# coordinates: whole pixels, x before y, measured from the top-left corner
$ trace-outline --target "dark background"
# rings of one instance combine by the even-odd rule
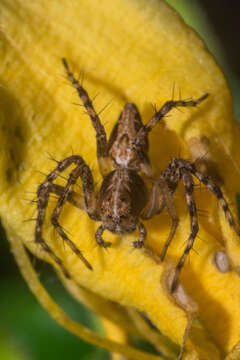
[[[240,75],[240,3],[236,0],[230,0],[226,1],[222,0],[201,0],[200,2],[204,9],[209,21],[221,43],[226,59],[232,70],[235,73],[239,81]]]

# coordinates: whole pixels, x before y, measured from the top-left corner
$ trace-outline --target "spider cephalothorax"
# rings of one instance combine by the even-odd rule
[[[229,223],[238,235],[240,234],[228,205],[220,189],[210,177],[198,171],[194,163],[181,158],[173,158],[159,178],[154,179],[148,155],[148,134],[161,119],[172,109],[178,107],[195,107],[208,97],[208,93],[195,100],[171,100],[166,102],[144,126],[136,105],[129,103],[125,105],[113,129],[108,142],[105,131],[86,91],[79,83],[69,69],[67,62],[63,59],[63,63],[69,80],[77,91],[90,118],[96,133],[98,163],[103,177],[103,181],[99,191],[95,190],[93,177],[90,169],[81,156],[77,155],[70,156],[59,162],[57,166],[38,187],[37,198],[37,207],[38,211],[35,234],[35,239],[61,268],[65,275],[70,277],[61,260],[52,250],[42,237],[42,228],[50,194],[55,192],[59,197],[51,218],[51,222],[59,234],[90,270],[93,268],[75,244],[70,240],[59,223],[58,220],[64,204],[67,201],[80,208],[85,210],[92,219],[103,222],[96,232],[95,237],[98,244],[103,247],[109,247],[111,243],[105,242],[102,236],[105,229],[115,233],[130,233],[139,228],[139,239],[133,242],[134,248],[142,248],[147,234],[145,228],[140,219],[147,220],[158,214],[166,207],[172,220],[172,224],[169,235],[161,253],[161,260],[163,261],[170,243],[174,236],[179,222],[173,199],[173,195],[180,181],[183,180],[191,224],[190,233],[186,247],[176,267],[175,276],[171,288],[172,292],[177,287],[178,275],[191,248],[198,231],[197,211],[194,199],[194,190],[193,175],[202,183],[217,197]],[[71,164],[75,164],[75,168],[71,171],[65,188],[52,182]],[[83,200],[79,199],[73,188],[79,178],[82,180]],[[139,174],[140,170],[152,182],[152,186],[149,190]]]

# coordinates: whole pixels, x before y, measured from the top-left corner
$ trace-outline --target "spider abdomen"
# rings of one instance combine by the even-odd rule
[[[123,233],[135,231],[140,213],[146,205],[148,198],[148,192],[145,183],[135,170],[121,168],[113,171],[103,180],[99,195],[99,211],[104,226],[109,230],[115,233]]]

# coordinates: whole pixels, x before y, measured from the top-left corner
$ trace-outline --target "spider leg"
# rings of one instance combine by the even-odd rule
[[[210,95],[207,93],[195,100],[194,99],[188,100],[172,100],[165,102],[165,103],[154,115],[139,131],[137,135],[136,144],[141,143],[142,140],[147,137],[148,133],[152,130],[155,125],[174,108],[183,107],[195,107],[207,98]]]
[[[133,242],[132,244],[134,248],[138,248],[138,249],[143,247],[145,239],[146,239],[147,234],[146,230],[144,226],[141,222],[138,223],[138,227],[140,234],[139,238],[138,240]]]
[[[35,235],[35,241],[41,244],[42,248],[49,253],[52,258],[61,268],[66,277],[70,276],[63,265],[61,260],[55,255],[53,251],[46,243],[42,236],[42,228],[45,217],[50,192],[57,193],[60,197],[56,207],[52,216],[52,222],[61,236],[86,265],[91,270],[91,266],[76,246],[66,235],[57,221],[63,206],[66,201],[75,202],[79,207],[83,205],[79,202],[73,201],[73,196],[72,188],[79,176],[81,177],[83,190],[84,206],[89,216],[94,219],[97,219],[96,208],[96,200],[94,190],[94,184],[92,175],[90,169],[85,163],[81,156],[73,155],[58,163],[57,167],[53,170],[39,186],[37,193],[37,208],[38,212],[37,217]],[[63,171],[73,163],[76,164],[76,168],[71,173],[66,187],[64,188],[58,185],[52,183],[59,175]],[[71,197],[72,201],[70,201]]]
[[[100,170],[102,175],[105,176],[109,170],[108,165],[107,146],[107,142],[106,133],[104,127],[101,122],[99,117],[94,108],[91,100],[86,90],[80,85],[79,81],[75,78],[73,74],[70,70],[67,61],[63,57],[62,62],[67,74],[69,80],[77,91],[80,98],[91,120],[93,126],[96,132],[97,148],[97,153]]]
[[[78,248],[68,237],[59,223],[58,220],[59,217],[64,205],[68,198],[69,192],[70,194],[72,190],[74,185],[79,177],[80,177],[82,170],[81,166],[77,167],[69,174],[69,179],[65,188],[64,187],[64,191],[60,197],[54,210],[51,217],[51,221],[53,225],[56,229],[59,234],[72,250],[82,261],[86,266],[88,269],[92,270],[92,266],[90,264],[83,255],[81,251]]]
[[[72,190],[68,195],[67,200],[69,202],[76,207],[80,209],[84,209],[84,200],[82,196],[76,192]],[[57,194],[55,195],[62,196],[63,193],[65,188],[65,187],[62,186],[57,184],[51,184],[50,182],[49,187],[49,189],[50,193]]]
[[[155,215],[159,213],[163,210],[165,206],[164,193],[163,189],[168,189],[167,185],[165,180],[160,179],[158,179],[154,181],[151,191],[149,200],[141,215],[141,218],[147,220],[151,218]]]
[[[178,158],[180,159],[173,159],[170,165],[180,168],[184,168],[188,171],[192,173],[196,178],[208,188],[210,192],[211,192],[215,195],[219,202],[221,207],[224,212],[226,219],[237,235],[240,237],[240,230],[237,226],[232,213],[229,207],[228,203],[224,197],[223,193],[219,186],[208,176],[198,171],[194,163],[191,163],[191,162],[184,159]]]
[[[166,179],[160,178],[154,182],[151,193],[151,197],[150,201],[147,206],[144,210],[144,215],[142,215],[142,219],[151,219],[154,215],[158,214],[166,207],[171,218],[172,222],[171,229],[167,240],[164,245],[163,249],[160,256],[161,261],[163,261],[165,257],[168,248],[174,236],[178,226],[179,220],[172,196],[172,192],[169,188]]]
[[[191,225],[191,232],[189,236],[187,245],[176,267],[176,269],[171,287],[171,293],[172,291],[173,293],[176,288],[178,281],[179,274],[184,264],[185,260],[193,246],[194,240],[195,239],[199,229],[198,225],[197,212],[196,205],[194,197],[194,185],[192,175],[188,173],[188,171],[183,168],[181,170],[186,196],[187,201],[187,205],[189,210]]]
[[[240,230],[237,226],[232,213],[226,200],[219,186],[208,176],[198,171],[194,163],[180,158],[176,159],[175,157],[169,164],[163,173],[162,176],[167,182],[170,189],[174,192],[176,188],[181,177],[183,178],[186,194],[189,211],[191,219],[191,233],[188,240],[188,244],[177,266],[176,270],[176,274],[174,280],[172,284],[172,292],[176,288],[178,276],[181,269],[184,263],[185,259],[192,247],[195,238],[198,231],[197,212],[193,194],[194,186],[192,176],[193,175],[211,191],[215,195],[219,202],[224,212],[226,219],[238,236],[240,236]],[[188,174],[191,173],[192,175]]]
[[[105,229],[106,228],[102,225],[100,225],[95,234],[95,238],[97,243],[100,247],[107,248],[111,246],[112,244],[111,242],[107,242],[103,240],[102,235]]]
[[[170,216],[172,221],[171,228],[168,238],[164,245],[163,249],[160,256],[161,261],[163,261],[166,255],[167,250],[175,234],[179,223],[179,219],[176,208],[175,207],[171,191],[167,188],[167,189],[164,194],[164,198],[166,207]]]
[[[37,194],[38,198],[37,203],[37,207],[38,213],[36,222],[35,235],[35,242],[41,245],[42,249],[48,253],[50,257],[54,260],[54,262],[58,264],[66,278],[70,278],[70,276],[68,272],[65,268],[61,259],[57,256],[51,248],[45,241],[42,236],[42,228],[46,213],[46,210],[48,203],[50,191],[49,186],[50,185],[52,184],[44,183],[39,186]]]
[[[238,236],[240,237],[240,230],[237,226],[232,213],[229,207],[228,203],[224,197],[222,191],[218,185],[214,183],[214,182],[210,177],[205,175],[198,171],[197,170],[194,164],[190,164],[192,165],[192,172],[197,178],[197,179],[201,182],[215,195],[218,200],[228,222]]]

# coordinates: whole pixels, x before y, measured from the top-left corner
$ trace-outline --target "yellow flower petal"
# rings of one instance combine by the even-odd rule
[[[239,153],[235,141],[240,138],[239,128],[232,120],[231,98],[223,76],[201,41],[193,31],[187,27],[173,10],[160,0],[114,0],[70,2],[60,3],[56,1],[42,2],[2,0],[1,50],[1,80],[0,138],[5,150],[0,160],[1,217],[11,242],[17,237],[36,255],[52,263],[51,259],[33,243],[34,224],[22,221],[31,217],[33,209],[23,199],[28,191],[35,191],[44,178],[37,170],[48,173],[55,165],[47,159],[47,152],[59,161],[74,152],[82,155],[86,162],[94,167],[93,174],[96,181],[101,179],[96,160],[95,133],[88,118],[82,114],[82,109],[70,103],[80,101],[71,87],[65,85],[64,74],[60,59],[66,56],[76,74],[84,70],[84,85],[92,98],[99,92],[94,104],[98,112],[112,99],[111,106],[100,116],[109,134],[125,102],[136,102],[145,122],[153,113],[149,102],[156,103],[158,107],[171,98],[173,85],[181,90],[183,98],[200,96],[207,92],[212,95],[196,109],[186,109],[182,114],[174,110],[166,121],[168,128],[156,127],[150,137],[150,156],[156,175],[160,174],[172,156],[178,156],[179,148],[183,148],[181,156],[188,156],[186,144],[194,157],[201,155],[206,146],[208,151],[207,164],[214,163],[213,176],[219,176],[226,189],[236,191],[239,179]],[[44,228],[44,237],[64,263],[75,283],[124,306],[133,307],[146,313],[157,327],[174,342],[181,344],[188,320],[186,312],[175,304],[160,280],[170,259],[176,262],[182,251],[189,234],[189,223],[183,191],[178,191],[175,199],[180,216],[180,225],[164,264],[158,265],[141,250],[131,250],[131,242],[138,234],[121,237],[106,233],[104,239],[113,241],[113,247],[107,252],[95,245],[94,234],[98,225],[89,219],[87,215],[67,204],[60,220],[62,225],[71,231],[71,237],[94,268],[93,273],[86,269],[76,256],[54,236],[49,217],[54,204],[50,203],[47,224]],[[199,308],[199,318],[204,328],[193,327],[186,345],[189,351],[197,353],[200,359],[219,359],[219,352],[210,339],[214,340],[222,352],[230,350],[239,340],[239,278],[234,272],[220,273],[213,261],[216,250],[223,250],[222,232],[229,227],[225,219],[220,232],[218,214],[215,200],[209,201],[209,196],[206,192],[197,197],[201,207],[210,211],[209,221],[201,221],[200,236],[205,242],[197,238],[194,247],[199,255],[192,251],[190,264],[186,264],[180,278]],[[168,234],[171,222],[168,215],[164,213],[145,223],[148,231],[147,245],[159,253]],[[231,242],[237,236],[231,233],[226,242]],[[210,334],[208,340],[204,327]]]
[[[238,343],[226,357],[225,360],[239,360],[240,356],[240,344]]]
[[[31,290],[36,296],[39,302],[60,325],[73,334],[94,345],[100,346],[114,353],[116,352],[124,355],[134,360],[159,360],[163,359],[154,355],[144,353],[127,345],[115,342],[96,334],[68,317],[66,313],[57,305],[44,288],[40,282],[34,269],[33,268],[21,241],[16,237],[12,243],[12,249],[17,262],[24,278],[27,282]]]

